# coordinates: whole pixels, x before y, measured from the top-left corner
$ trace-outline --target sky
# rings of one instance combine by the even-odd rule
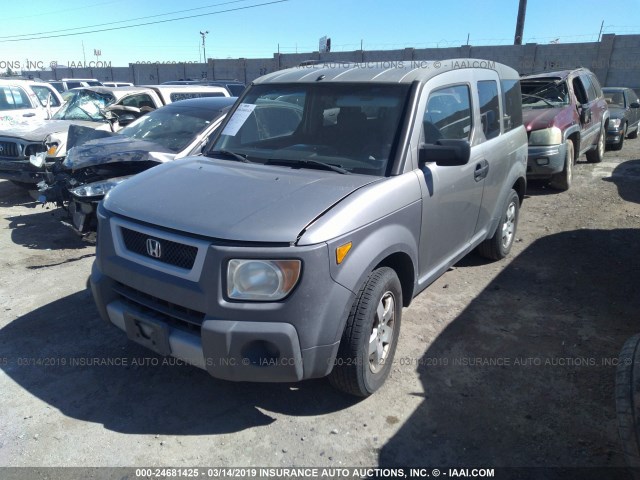
[[[208,58],[271,58],[275,52],[288,53],[317,51],[319,38],[326,35],[331,38],[333,51],[367,50],[445,47],[455,47],[468,43],[475,46],[513,44],[519,0],[460,0],[452,1],[432,0],[184,0],[179,2],[164,0],[83,0],[11,2],[4,0],[1,11],[2,25],[0,32],[0,73],[9,65],[38,65],[46,68],[54,61],[60,66],[72,63],[100,61],[115,67],[137,62],[199,62],[203,57],[201,30],[206,33],[206,54]],[[528,0],[523,43],[568,43],[596,41],[604,21],[603,33],[640,34],[640,0],[627,0],[622,8],[608,8],[599,0]]]

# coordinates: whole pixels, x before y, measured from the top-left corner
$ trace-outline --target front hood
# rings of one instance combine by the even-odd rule
[[[58,132],[66,132],[71,124],[82,125],[97,128],[102,125],[102,122],[97,122],[62,120],[44,120],[25,125],[18,125],[14,127],[0,130],[0,136],[18,138],[30,141],[44,141],[47,135]]]
[[[523,122],[527,131],[543,129],[552,127],[556,118],[562,111],[565,107],[561,107],[557,108],[551,108],[539,109],[531,108],[523,109]]]
[[[624,118],[626,111],[626,109],[618,107],[613,107],[609,106],[608,109],[610,113],[610,118],[613,119],[620,119]]]
[[[341,175],[336,172],[242,163],[198,157],[188,157],[182,160],[161,165],[137,175],[112,190],[103,202],[106,209],[117,214],[148,223],[206,237],[242,242],[273,242],[293,244],[308,224],[325,211],[354,191],[381,178],[364,175]]]
[[[74,147],[69,150],[63,164],[67,169],[76,170],[87,167],[110,163],[150,161],[161,163],[175,159],[176,154],[165,147],[154,142],[132,139],[126,136],[109,132],[102,132],[111,136],[90,141]]]

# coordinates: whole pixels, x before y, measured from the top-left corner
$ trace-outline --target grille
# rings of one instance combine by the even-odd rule
[[[121,226],[122,237],[126,248],[131,252],[168,264],[181,268],[189,270],[193,267],[198,251],[197,247],[155,237],[133,230]],[[158,242],[160,246],[160,257],[150,255],[147,250],[147,240],[151,239]]]
[[[20,157],[19,151],[18,144],[13,142],[0,141],[0,156],[5,157]]]
[[[171,325],[192,331],[199,331],[204,320],[205,314],[158,298],[118,282],[114,286],[114,290],[124,302],[149,315],[162,320]]]
[[[28,157],[31,155],[34,155],[41,152],[45,152],[47,150],[45,145],[43,144],[29,144],[25,149],[25,156]]]

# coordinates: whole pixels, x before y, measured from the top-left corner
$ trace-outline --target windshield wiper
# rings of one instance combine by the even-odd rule
[[[269,159],[265,164],[275,164],[288,165],[311,168],[318,167],[329,170],[334,171],[341,174],[350,174],[347,170],[339,166],[330,164],[316,160],[310,159]]]
[[[221,156],[230,157],[238,161],[245,163],[252,163],[247,157],[247,155],[241,154],[227,150],[218,150],[209,152],[205,155],[209,157],[216,156]]]

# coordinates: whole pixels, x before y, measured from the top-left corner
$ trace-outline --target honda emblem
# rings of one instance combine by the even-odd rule
[[[160,258],[162,254],[161,248],[161,244],[157,239],[148,238],[146,241],[146,248],[147,254],[151,257],[156,258]]]

